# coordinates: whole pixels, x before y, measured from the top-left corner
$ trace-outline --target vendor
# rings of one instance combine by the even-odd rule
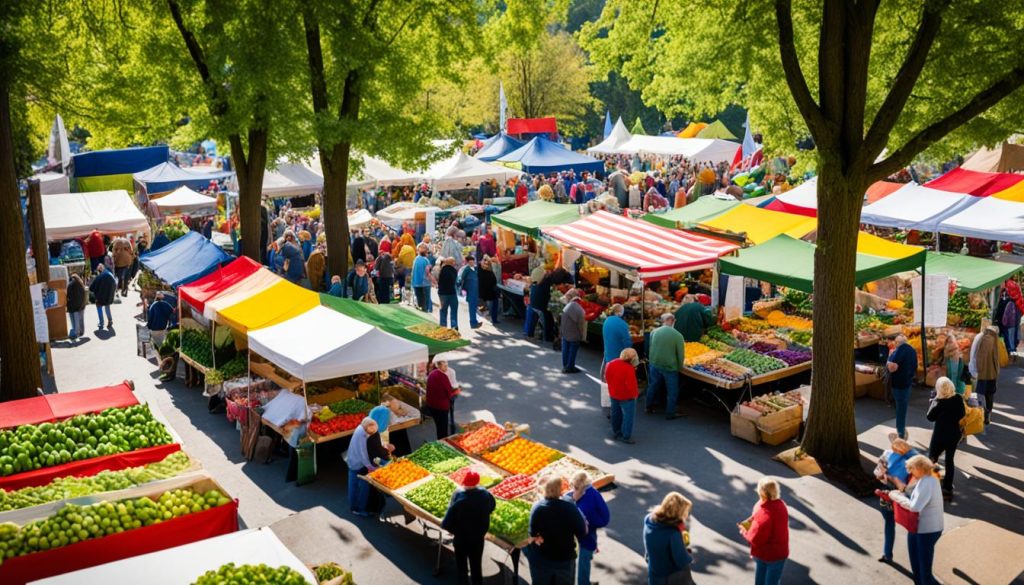
[[[696,300],[695,295],[688,294],[683,298],[683,303],[675,313],[675,327],[683,336],[686,342],[697,342],[706,332],[709,327],[715,324],[715,318],[709,310]]]
[[[426,405],[434,421],[437,439],[442,439],[451,434],[449,417],[453,399],[458,393],[458,389],[452,386],[451,380],[447,373],[448,368],[447,361],[434,359],[436,367],[428,376],[426,386]]]
[[[396,456],[406,455],[411,452],[411,447],[406,429],[391,431],[390,427],[394,420],[399,418],[408,417],[411,413],[407,412],[403,406],[402,402],[390,394],[386,393],[381,396],[381,404],[369,411],[368,416],[377,422],[381,438],[381,443],[392,445],[392,453]]]

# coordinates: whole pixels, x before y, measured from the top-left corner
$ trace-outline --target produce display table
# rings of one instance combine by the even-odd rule
[[[320,444],[350,436],[352,435],[355,429],[344,431],[327,435],[319,435],[311,431],[308,432],[310,439],[313,443]],[[389,425],[388,432],[395,432],[408,429],[422,424],[423,420],[418,414],[416,417],[410,418],[401,422]]]
[[[812,368],[813,362],[810,361],[776,370],[761,375],[749,377],[749,385],[755,386],[775,381],[808,371]],[[685,366],[681,372],[688,377],[701,381],[716,388],[731,389],[738,389],[747,385],[748,380],[729,380],[713,376]]]
[[[44,486],[50,483],[55,479],[68,476],[83,477],[91,476],[105,470],[115,471],[161,461],[169,455],[182,449],[178,443],[168,444],[144,448],[133,451],[81,460],[12,475],[0,478],[0,489],[11,491],[27,487]]]
[[[525,296],[524,291],[511,288],[503,284],[498,284],[497,287],[502,299],[502,309],[510,307],[517,318],[524,319],[526,314]]]
[[[36,424],[64,419],[80,414],[99,412],[108,408],[122,408],[139,404],[131,386],[125,383],[87,390],[45,395],[7,402],[0,404],[0,428],[8,428],[30,424]]]
[[[86,583],[102,583],[106,585],[137,585],[143,574],[147,585],[180,585],[194,582],[201,575],[207,571],[214,570],[231,561],[237,565],[248,564],[266,564],[271,567],[288,566],[303,575],[309,583],[315,584],[316,580],[310,571],[280,540],[270,528],[264,527],[225,534],[197,542],[125,559],[32,582],[38,585],[80,585]]]

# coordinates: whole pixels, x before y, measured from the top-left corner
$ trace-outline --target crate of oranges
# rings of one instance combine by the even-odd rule
[[[514,440],[481,455],[484,459],[513,474],[532,475],[549,464],[561,458],[564,454],[554,449],[517,436]]]
[[[408,460],[402,459],[378,469],[369,474],[369,477],[389,489],[394,490],[414,482],[431,474],[426,469]]]

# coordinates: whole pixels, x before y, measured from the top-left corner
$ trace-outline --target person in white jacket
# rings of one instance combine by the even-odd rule
[[[943,500],[940,483],[934,472],[934,463],[924,455],[917,455],[907,461],[906,466],[912,478],[903,491],[895,490],[888,492],[894,503],[919,514],[917,533],[908,533],[908,551],[915,584],[922,585],[930,585],[936,583],[932,571],[935,547],[942,534],[944,526]],[[905,492],[910,492],[910,498],[906,496]]]

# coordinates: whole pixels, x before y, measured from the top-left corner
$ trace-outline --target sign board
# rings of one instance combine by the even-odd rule
[[[38,343],[49,343],[49,328],[47,316],[43,298],[43,289],[46,283],[38,283],[30,286],[30,292],[33,311],[35,334]]]
[[[921,292],[922,277],[915,277],[911,281],[914,311],[914,323],[920,323],[922,319],[921,312],[921,307],[925,308],[925,327],[947,327],[947,315],[949,296],[949,275],[940,275],[926,274],[925,279],[925,296],[922,303]]]

